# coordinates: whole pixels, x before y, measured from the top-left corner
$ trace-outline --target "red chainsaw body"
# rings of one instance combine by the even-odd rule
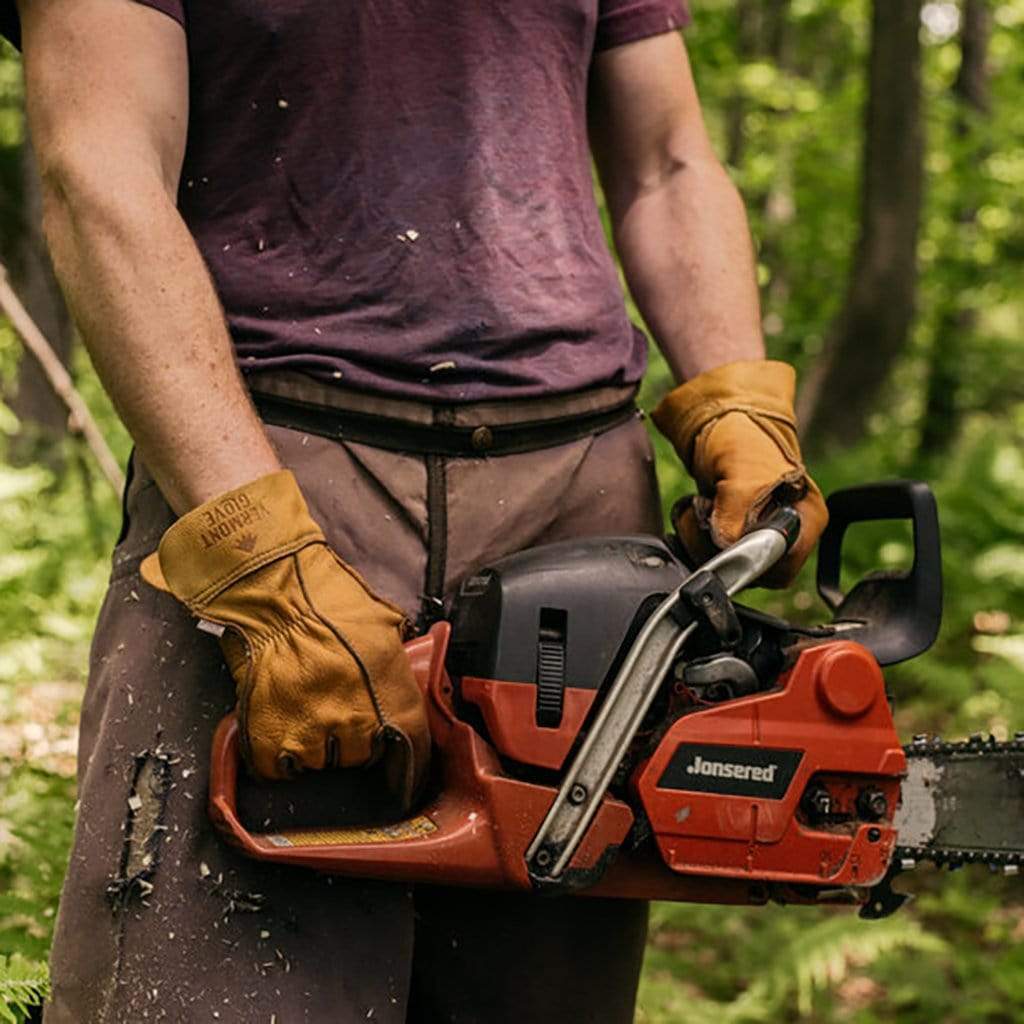
[[[685,715],[672,725],[649,760],[638,771],[633,784],[652,825],[655,841],[666,864],[677,872],[811,885],[858,886],[875,885],[886,872],[897,838],[890,820],[861,821],[856,813],[857,794],[867,788],[884,794],[888,808],[896,808],[906,759],[895,732],[880,669],[870,653],[856,644],[839,640],[804,650],[791,670],[781,678],[778,689]],[[771,773],[778,790],[770,798],[750,793],[722,793],[720,788],[703,792],[687,788],[708,779],[743,789],[744,779],[725,780],[700,770],[757,768],[758,753],[772,751],[774,767],[761,767],[761,776]],[[829,792],[835,823],[811,824],[801,806],[802,797],[816,781]]]
[[[905,764],[877,663],[867,650],[847,641],[829,641],[803,650],[770,691],[718,704],[690,707],[670,723],[646,757],[640,757],[624,789],[604,799],[567,871],[567,889],[591,895],[723,903],[759,903],[771,897],[811,903],[825,893],[856,895],[884,877],[896,843],[892,823]],[[251,833],[239,819],[235,799],[239,768],[237,722],[229,715],[216,732],[211,775],[210,812],[217,827],[236,847],[256,858],[354,876],[427,883],[529,889],[531,885],[524,854],[557,794],[558,780],[538,781],[563,769],[599,692],[568,686],[561,724],[547,729],[536,724],[532,687],[513,680],[451,679],[444,665],[451,627],[442,622],[406,648],[426,698],[435,751],[435,795],[409,820],[384,828],[291,829],[269,834]],[[813,786],[830,794],[830,813],[817,822],[806,811],[807,794]],[[857,802],[866,789],[885,795],[886,812],[864,821]],[[636,843],[640,818],[651,835]]]

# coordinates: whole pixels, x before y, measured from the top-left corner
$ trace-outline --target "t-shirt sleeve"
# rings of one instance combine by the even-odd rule
[[[595,51],[607,49],[684,27],[690,22],[690,16],[687,0],[600,0],[595,42]]]
[[[15,0],[0,0],[0,34],[20,49],[20,25]],[[166,14],[184,26],[185,22],[184,0],[134,0]]]

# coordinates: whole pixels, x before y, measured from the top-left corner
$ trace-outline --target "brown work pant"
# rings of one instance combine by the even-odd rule
[[[212,731],[236,699],[215,638],[204,634],[176,601],[139,580],[139,560],[153,549],[174,517],[144,467],[136,459],[126,496],[124,532],[114,554],[111,584],[97,625],[81,722],[78,822],[52,952],[53,997],[44,1017],[49,1024],[225,1021],[291,1024],[302,1022],[460,1022],[464,1024],[622,1024],[631,1020],[646,931],[646,904],[581,898],[541,899],[528,894],[428,888],[356,881],[248,860],[226,846],[208,824],[205,798]],[[444,553],[443,580],[450,591],[466,573],[517,549],[578,536],[659,532],[661,523],[651,448],[641,421],[634,419],[598,436],[527,454],[446,460],[440,546],[437,508],[428,511],[425,459],[274,427],[268,430],[284,464],[293,470],[330,543],[384,594],[416,616],[424,594],[428,547]],[[321,818],[349,825],[372,813],[380,781],[370,772],[346,772],[329,806],[312,809]],[[459,422],[523,420],[523,406],[462,407]],[[532,418],[585,411],[607,395],[527,405]],[[257,827],[273,801],[254,785],[247,812]],[[301,780],[284,793],[290,811],[301,801]]]

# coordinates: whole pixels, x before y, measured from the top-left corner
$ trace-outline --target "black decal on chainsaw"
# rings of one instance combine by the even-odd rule
[[[803,756],[802,751],[716,745],[680,744],[659,780],[658,788],[782,800],[785,795]]]

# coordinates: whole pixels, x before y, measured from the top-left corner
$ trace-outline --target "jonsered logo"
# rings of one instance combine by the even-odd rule
[[[707,760],[696,754],[694,761],[686,767],[686,774],[691,775],[699,775],[727,779],[746,780],[770,784],[774,783],[778,765],[774,764],[762,766],[732,762]]]
[[[680,791],[712,793],[727,796],[744,796],[772,800],[783,799],[804,754],[800,750],[708,744],[681,743],[677,747],[658,782],[658,788]]]

